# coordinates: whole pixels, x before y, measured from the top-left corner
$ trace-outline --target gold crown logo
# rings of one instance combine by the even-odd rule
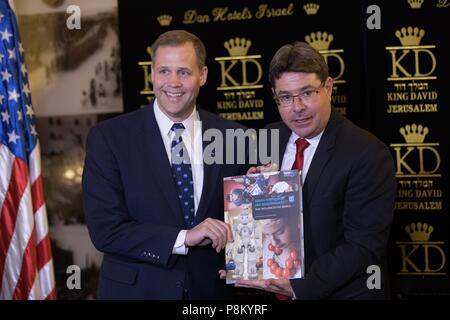
[[[425,137],[429,132],[429,131],[428,127],[424,127],[421,125],[411,124],[413,125],[407,125],[403,128],[402,126],[399,131],[402,135],[407,143],[423,143],[425,139]]]
[[[405,226],[405,230],[409,235],[412,241],[428,241],[432,232],[434,231],[434,228],[431,224],[430,227],[427,223],[423,223],[419,222],[417,224],[415,223],[410,223],[412,224]]]
[[[396,37],[398,38],[403,46],[414,46],[419,45],[421,40],[425,33],[426,32],[422,29],[417,28],[419,27],[414,27],[408,26],[407,28],[403,27],[395,32]]]
[[[313,15],[317,14],[318,11],[320,7],[320,5],[315,3],[308,3],[303,6],[303,7],[307,15]]]
[[[408,2],[411,8],[416,9],[421,8],[422,4],[423,4],[424,0],[408,0]]]
[[[332,34],[328,34],[327,32],[323,32],[317,31],[319,32],[313,32],[309,35],[305,35],[305,39],[307,43],[317,50],[328,50],[330,44],[333,40],[334,38]]]
[[[237,38],[232,38],[227,41],[224,42],[224,46],[227,50],[229,52],[230,56],[245,56],[247,53],[252,43],[251,41],[244,38],[240,38],[236,37]]]
[[[164,14],[159,16],[158,15],[157,19],[160,25],[163,26],[169,26],[172,20],[172,16]]]

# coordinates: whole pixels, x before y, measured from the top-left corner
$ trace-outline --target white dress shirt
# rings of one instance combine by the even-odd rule
[[[310,144],[304,151],[304,156],[303,169],[301,173],[301,184],[303,185],[305,180],[313,157],[317,149],[317,147],[323,134],[323,130],[321,133],[314,137],[310,139],[306,139]],[[299,137],[296,133],[292,132],[287,144],[285,152],[282,161],[281,170],[291,170],[295,160],[296,154],[296,146],[295,142]],[[303,215],[303,201],[300,201],[300,211]]]
[[[203,161],[202,132],[202,128],[201,123],[197,109],[195,107],[190,116],[185,120],[181,122],[185,128],[181,136],[189,156],[191,162],[194,194],[194,214],[196,214],[201,196],[203,185]],[[171,164],[171,144],[175,134],[171,129],[174,122],[162,112],[157,100],[155,98],[154,107],[154,112],[157,124],[160,130],[163,141],[170,164]],[[187,230],[181,230],[177,238],[172,251],[175,254],[187,254],[187,249],[184,244]]]
[[[302,185],[303,185],[313,157],[321,138],[323,134],[323,130],[321,133],[314,137],[310,139],[306,139],[310,144],[304,151],[304,156],[303,169],[301,175],[302,181]],[[291,170],[292,167],[295,161],[296,153],[296,146],[295,142],[299,137],[296,133],[292,132],[287,144],[285,152],[282,161],[281,170]]]

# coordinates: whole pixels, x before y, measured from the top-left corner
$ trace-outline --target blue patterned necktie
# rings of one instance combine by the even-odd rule
[[[182,208],[183,218],[185,228],[190,229],[194,226],[194,192],[193,185],[192,170],[187,151],[181,136],[185,129],[182,123],[174,123],[171,129],[175,134],[171,143],[172,161],[172,169],[174,181],[176,186],[179,200]],[[182,154],[186,151],[186,155]]]

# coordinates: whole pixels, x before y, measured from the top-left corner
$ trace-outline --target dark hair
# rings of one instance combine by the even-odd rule
[[[157,53],[158,48],[161,46],[180,46],[186,43],[192,43],[195,51],[199,68],[203,68],[205,66],[206,56],[206,50],[204,45],[202,41],[195,35],[184,30],[172,30],[164,33],[159,36],[152,45],[151,50],[152,48],[152,60],[154,60]]]
[[[322,55],[312,47],[306,43],[297,41],[292,44],[288,44],[281,47],[275,54],[271,61],[269,69],[269,80],[273,88],[275,88],[275,80],[280,78],[283,73],[290,72],[314,73],[318,75],[319,79],[323,82],[328,78],[328,67]]]

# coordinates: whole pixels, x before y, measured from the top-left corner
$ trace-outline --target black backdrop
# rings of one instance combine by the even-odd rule
[[[272,98],[267,77],[268,65],[273,54],[282,44],[316,38],[313,44],[326,58],[330,68],[330,75],[335,79],[334,104],[337,109],[358,125],[374,133],[389,146],[396,163],[398,187],[396,210],[389,247],[389,257],[394,297],[402,298],[450,296],[450,284],[448,263],[450,224],[448,208],[448,141],[445,126],[450,105],[449,90],[444,87],[449,81],[449,67],[450,47],[444,26],[450,17],[450,0],[382,0],[307,1],[206,1],[196,0],[152,2],[119,0],[119,20],[122,57],[124,109],[128,112],[147,104],[153,95],[149,79],[151,58],[148,49],[159,34],[170,29],[185,29],[198,35],[205,43],[208,51],[207,64],[209,68],[208,80],[199,97],[199,106],[218,114],[224,118],[239,121],[250,127],[259,128],[280,118]],[[367,19],[380,23],[380,28],[370,29],[367,25]],[[378,16],[366,10],[373,4]]]

